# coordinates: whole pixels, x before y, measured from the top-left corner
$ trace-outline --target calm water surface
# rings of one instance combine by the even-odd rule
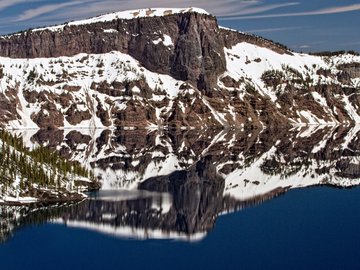
[[[343,269],[360,269],[360,235],[358,231],[360,220],[359,156],[360,150],[358,128],[330,128],[267,133],[265,132],[192,134],[150,134],[103,132],[96,134],[86,134],[82,132],[59,134],[24,134],[27,144],[45,143],[71,158],[86,162],[103,178],[105,189],[96,194],[91,194],[90,199],[77,204],[52,207],[1,207],[1,232],[0,257],[3,269],[185,269]],[[57,138],[53,142],[43,138]]]

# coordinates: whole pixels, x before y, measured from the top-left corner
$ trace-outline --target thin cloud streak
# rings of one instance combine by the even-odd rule
[[[303,29],[303,27],[280,27],[276,28],[267,28],[259,29],[249,30],[245,30],[245,32],[254,33],[259,33],[272,32],[287,31],[292,30],[296,30]]]
[[[259,4],[261,1],[243,1],[225,0],[220,3],[218,1],[200,0],[195,1],[193,0],[174,0],[170,2],[167,0],[159,0],[150,2],[146,0],[132,1],[127,0],[121,1],[110,0],[100,1],[90,0],[80,6],[76,6],[69,8],[67,7],[57,10],[42,17],[38,24],[45,22],[48,24],[60,23],[65,21],[72,20],[82,19],[106,13],[127,10],[143,8],[170,7],[168,8],[188,7],[192,6],[202,8],[215,15],[222,14],[226,15],[232,13],[234,9],[239,10],[243,9],[247,7]]]
[[[14,6],[18,4],[25,3],[34,2],[38,2],[42,0],[0,0],[0,10],[3,10],[10,7]]]
[[[333,14],[349,12],[356,11],[360,10],[360,4],[356,4],[352,5],[339,7],[331,7],[313,11],[299,12],[288,13],[268,14],[261,15],[241,16],[236,16],[220,18],[223,20],[233,20],[238,19],[236,20],[253,19],[274,18],[282,17],[301,16],[307,16],[322,15]]]
[[[37,8],[27,10],[16,18],[16,19],[12,21],[16,22],[28,20],[45,14],[46,14],[50,13],[59,9],[82,4],[85,2],[81,1],[74,1],[76,2],[65,3],[49,5],[41,6]]]
[[[347,46],[356,45],[360,45],[360,41],[355,41],[353,42],[349,42],[341,43],[338,45]]]
[[[255,0],[247,1],[242,1],[226,0],[222,1],[196,0],[198,1],[190,0],[174,0],[170,2],[167,0],[159,0],[150,2],[147,0],[131,1],[127,0],[121,1],[108,0],[104,1],[91,0],[83,4],[82,6],[69,8],[65,7],[53,13],[47,17],[50,23],[57,22],[64,20],[86,18],[105,13],[131,9],[165,7],[173,8],[184,7],[197,7],[202,8],[215,15],[220,17],[244,15],[251,14],[255,14],[272,10],[284,7],[298,5],[300,2],[293,2],[278,4],[264,5],[264,1]]]
[[[264,12],[268,11],[285,7],[293,6],[301,4],[298,2],[289,2],[291,3],[276,4],[260,6],[255,6],[243,9],[243,10],[229,14],[225,15],[219,15],[220,17],[225,18],[228,16],[235,16],[251,14],[255,14]]]

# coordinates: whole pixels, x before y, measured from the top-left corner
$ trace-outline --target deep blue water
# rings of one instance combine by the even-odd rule
[[[325,187],[316,187],[289,191],[284,195],[255,207],[219,217],[214,228],[202,241],[193,243],[164,240],[151,240],[141,241],[120,239],[84,230],[67,228],[61,225],[41,225],[18,230],[12,238],[0,246],[1,269],[106,269],[302,269],[360,269],[360,188],[346,189],[337,189]]]

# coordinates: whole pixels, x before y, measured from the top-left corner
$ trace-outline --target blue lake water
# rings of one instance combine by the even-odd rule
[[[337,189],[326,187],[317,187],[290,191],[284,195],[255,207],[219,217],[213,230],[200,242],[186,242],[167,240],[148,240],[142,241],[121,239],[81,229],[73,229],[60,225],[42,225],[24,228],[16,232],[15,236],[4,245],[0,245],[0,258],[3,269],[145,269],[182,269],[186,268],[211,269],[360,269],[360,235],[359,231],[360,221],[359,211],[360,207],[360,188],[348,189]]]
[[[0,253],[1,269],[23,270],[42,269],[254,269],[360,269],[360,127],[310,127],[289,130],[261,131],[187,131],[174,133],[161,131],[115,131],[105,130],[85,131],[20,131],[26,145],[42,144],[58,151],[67,158],[78,161],[87,166],[102,180],[103,189],[97,193],[91,194],[87,200],[78,203],[44,207],[40,205],[12,207],[0,206]]]

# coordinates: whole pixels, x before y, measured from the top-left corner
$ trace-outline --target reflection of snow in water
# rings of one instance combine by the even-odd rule
[[[155,130],[143,133],[137,131],[117,133],[113,130],[106,130],[107,136],[103,136],[103,130],[90,131],[78,130],[79,134],[90,138],[88,143],[77,142],[69,137],[56,144],[59,150],[68,151],[72,159],[94,167],[95,173],[102,175],[104,183],[103,190],[89,194],[89,199],[70,210],[66,210],[54,218],[55,223],[66,224],[70,227],[83,228],[123,238],[140,239],[179,239],[189,241],[202,239],[207,231],[211,230],[217,216],[259,204],[284,193],[289,189],[317,185],[330,185],[348,187],[360,184],[360,150],[357,143],[360,133],[359,127],[348,128],[344,127],[298,127],[286,132],[277,132],[266,135],[265,131],[231,132],[222,131],[209,133],[195,131],[191,137],[187,133],[175,139]],[[37,144],[36,137],[27,135],[25,143],[29,146]],[[65,131],[65,135],[71,135],[71,131]],[[55,145],[50,141],[46,141],[47,145]],[[137,137],[130,143],[126,140]]]
[[[52,223],[57,224],[64,224],[68,227],[84,229],[121,238],[141,240],[156,239],[168,239],[184,241],[200,241],[206,236],[206,232],[200,232],[190,235],[183,233],[175,231],[166,231],[158,229],[153,230],[148,228],[136,228],[128,226],[123,226],[117,227],[107,224],[101,224],[89,222],[75,221],[65,221],[61,219],[52,221]]]
[[[290,162],[288,153],[281,153],[280,149],[284,143],[284,136],[276,139],[268,148],[257,154],[251,154],[246,150],[261,144],[260,137],[255,140],[248,139],[257,134],[248,133],[238,134],[231,132],[220,131],[215,133],[199,132],[194,143],[192,138],[188,139],[185,135],[175,146],[173,141],[161,131],[131,131],[128,136],[126,132],[120,134],[113,130],[106,130],[108,137],[102,136],[104,130],[98,129],[93,130],[83,129],[76,130],[80,135],[89,137],[89,143],[76,143],[69,147],[67,137],[57,146],[57,150],[70,152],[72,160],[76,160],[92,169],[94,173],[102,178],[102,190],[118,190],[117,199],[135,196],[133,191],[126,194],[125,190],[134,191],[138,189],[138,185],[148,179],[161,176],[166,176],[176,171],[187,170],[193,166],[200,160],[206,157],[215,157],[211,165],[215,166],[218,173],[225,181],[225,187],[224,194],[236,197],[240,200],[244,200],[267,193],[277,188],[302,187],[326,183],[341,186],[359,185],[360,180],[338,176],[335,160],[322,159],[320,153],[331,143],[334,151],[349,149],[356,151],[351,143],[355,141],[360,131],[360,125],[349,129],[345,132],[338,134],[338,128],[331,126],[310,126],[294,128],[287,133],[290,137],[286,143],[292,143]],[[33,139],[36,132],[32,130],[20,131],[12,131],[19,135],[24,135],[24,143],[29,147],[39,144]],[[146,136],[155,139],[151,140],[147,139],[149,143],[137,147],[134,140],[135,147],[129,149],[125,141],[127,136],[140,138],[139,142]],[[283,169],[281,173],[270,173],[263,170],[264,163],[273,160]],[[341,152],[337,153],[338,161],[343,159],[352,164],[359,164],[359,158],[355,155],[343,157]],[[299,170],[295,173],[285,173],[292,170],[291,161],[300,164]],[[243,147],[244,151],[238,152],[239,142],[245,138],[249,144]],[[194,144],[200,141],[205,142],[200,149],[194,148]],[[72,130],[64,130],[63,136],[69,136]],[[298,145],[303,139],[310,145]],[[232,167],[230,171],[223,172],[223,168]],[[328,168],[327,173],[322,172],[319,168]],[[228,157],[219,155],[218,152],[227,153]],[[45,144],[51,144],[50,140],[41,142]],[[118,143],[118,136],[125,137]],[[336,136],[343,136],[335,141]],[[251,162],[244,162],[250,158]],[[146,193],[140,192],[136,196]]]

